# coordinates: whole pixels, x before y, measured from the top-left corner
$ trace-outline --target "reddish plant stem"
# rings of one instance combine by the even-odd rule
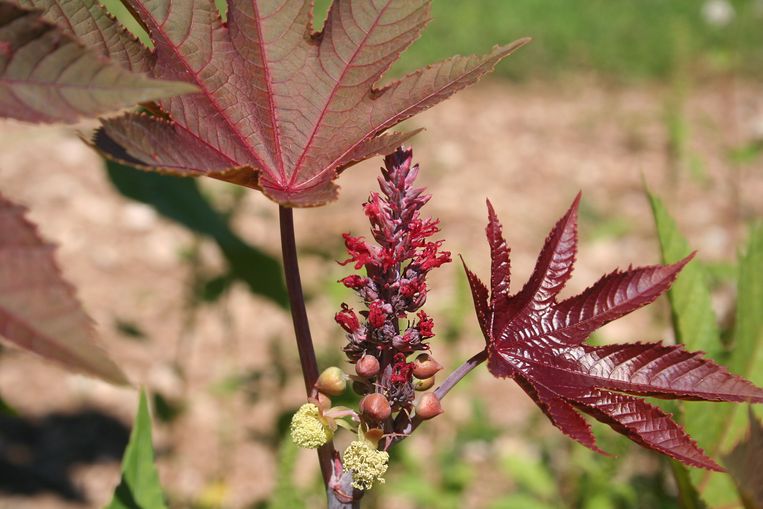
[[[487,348],[474,355],[466,361],[449,375],[441,385],[435,389],[434,393],[441,401],[449,391],[470,372],[486,360],[488,355]],[[395,422],[395,428],[398,434],[390,441],[385,449],[409,436],[424,420],[417,417],[410,419],[407,414],[401,412],[398,417],[401,418],[401,422]]]
[[[315,382],[317,381],[319,374],[316,356],[312,340],[306,311],[299,270],[294,230],[293,213],[291,208],[279,206],[279,213],[282,255],[286,282],[292,318],[306,391],[308,398],[312,395]],[[332,441],[318,449],[318,455],[325,486],[328,486],[332,476],[332,459],[334,455],[334,447]]]
[[[434,392],[438,399],[442,399],[456,384],[475,368],[486,360],[488,356],[487,349],[485,349],[477,353],[466,361],[449,375],[446,379]]]

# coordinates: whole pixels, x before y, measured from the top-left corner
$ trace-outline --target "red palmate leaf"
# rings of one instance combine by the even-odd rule
[[[493,208],[488,201],[488,225],[486,230],[492,258],[490,295],[481,281],[470,270],[466,269],[480,325],[486,337],[489,369],[495,376],[512,378],[520,385],[560,430],[589,448],[600,452],[590,428],[577,411],[587,413],[643,446],[661,452],[690,465],[722,471],[667,413],[637,397],[642,396],[689,400],[763,402],[763,390],[703,356],[702,352],[688,352],[681,346],[664,346],[657,343],[620,344],[597,347],[583,343],[593,331],[611,321],[652,302],[669,288],[683,266],[691,260],[692,255],[672,265],[658,265],[611,272],[579,295],[558,302],[557,296],[571,275],[577,251],[577,220],[578,197],[549,234],[528,283],[514,295],[509,294],[509,251]]]
[[[75,296],[72,288],[62,277],[53,257],[53,250],[51,245],[41,240],[34,225],[25,219],[23,208],[13,204],[0,195],[0,336],[23,348],[60,363],[71,369],[82,371],[116,384],[127,384],[128,380],[117,365],[113,363],[95,342],[92,322]]]
[[[156,48],[149,71],[156,78],[188,81],[198,87],[201,93],[161,101],[160,108],[168,118],[133,114],[105,121],[93,143],[108,156],[136,166],[192,176],[205,175],[260,189],[274,201],[291,206],[314,206],[334,199],[337,189],[333,181],[341,169],[379,153],[388,153],[416,132],[382,134],[385,130],[441,101],[487,74],[496,63],[527,42],[526,38],[501,47],[482,57],[456,57],[417,71],[387,85],[376,88],[381,76],[417,37],[429,19],[430,0],[334,0],[322,32],[312,30],[312,3],[307,0],[229,0],[227,23],[221,22],[212,0],[124,0],[148,30]]]

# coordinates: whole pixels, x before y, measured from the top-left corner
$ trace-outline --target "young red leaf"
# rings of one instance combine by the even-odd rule
[[[484,285],[467,269],[478,318],[486,337],[489,369],[495,376],[513,378],[561,431],[589,448],[599,452],[589,426],[577,412],[587,413],[639,444],[696,467],[722,471],[668,414],[634,396],[648,396],[687,400],[763,402],[763,390],[703,356],[702,352],[688,352],[681,346],[665,346],[655,343],[618,344],[599,347],[583,344],[594,330],[653,301],[668,289],[683,266],[691,260],[693,254],[675,264],[645,267],[612,272],[579,295],[559,302],[557,296],[571,275],[577,251],[577,217],[579,196],[549,234],[528,283],[515,295],[509,295],[508,250],[495,212],[489,202],[487,234],[492,260],[490,298]]]
[[[85,372],[115,384],[128,384],[127,379],[117,365],[113,363],[95,342],[92,322],[75,296],[72,288],[62,277],[53,257],[53,247],[41,240],[34,225],[25,219],[22,208],[14,205],[0,195],[0,336],[21,347],[58,362],[71,369]]]
[[[211,1],[126,0],[127,5],[139,17],[155,44],[151,74],[157,78],[184,80],[197,85],[201,93],[162,101],[159,106],[168,119],[142,115],[130,115],[104,122],[93,142],[106,156],[148,169],[162,170],[181,175],[205,175],[257,188],[278,203],[291,206],[318,205],[334,199],[338,188],[333,182],[341,169],[377,154],[389,153],[416,132],[382,134],[387,129],[443,100],[487,74],[495,64],[528,41],[524,39],[501,47],[482,57],[456,57],[415,72],[381,88],[376,87],[382,75],[417,37],[429,19],[430,0],[334,0],[322,32],[312,32],[312,3],[307,0],[228,0],[227,24],[221,21]]]
[[[491,326],[489,321],[491,306],[489,302],[489,291],[479,278],[468,268],[462,257],[462,262],[465,270],[472,294],[479,325],[486,338],[489,337],[489,333]]]
[[[488,224],[486,231],[491,250],[491,286],[494,290],[492,296],[491,305],[501,307],[505,305],[510,289],[510,251],[502,233],[502,227],[493,207],[489,200],[487,200],[488,214]]]

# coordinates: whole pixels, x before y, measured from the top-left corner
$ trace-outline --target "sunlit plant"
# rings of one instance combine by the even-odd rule
[[[451,372],[436,360],[435,322],[426,312],[427,274],[452,260],[439,235],[439,221],[421,214],[430,196],[415,184],[419,171],[411,149],[400,146],[419,131],[389,132],[390,128],[447,98],[490,72],[496,63],[527,42],[526,38],[494,49],[487,55],[453,58],[416,71],[396,80],[381,84],[382,76],[419,34],[429,20],[430,0],[334,0],[321,31],[313,26],[313,4],[305,0],[229,0],[222,14],[212,1],[123,0],[152,43],[149,48],[123,29],[95,0],[0,0],[0,115],[29,122],[73,122],[141,103],[141,110],[100,119],[100,127],[86,140],[106,158],[138,168],[184,176],[206,176],[260,191],[279,207],[283,264],[307,399],[292,417],[289,437],[300,447],[317,449],[329,507],[359,507],[364,493],[383,481],[390,462],[390,449],[447,409],[446,394],[485,360],[492,375],[515,380],[559,430],[589,448],[601,453],[582,411],[638,443],[693,467],[722,470],[665,411],[639,397],[763,403],[763,390],[698,352],[652,343],[593,346],[584,343],[597,328],[652,302],[666,292],[693,255],[665,265],[614,271],[576,297],[556,299],[572,272],[577,252],[577,198],[548,236],[529,281],[511,294],[509,249],[493,206],[488,202],[487,238],[492,262],[488,285],[464,266],[486,346]],[[20,346],[113,383],[130,383],[119,367],[92,343],[92,325],[57,269],[50,251],[17,206],[0,199],[0,334]],[[340,263],[356,270],[339,281],[358,296],[341,306],[334,318],[346,337],[342,349],[352,367],[349,373],[337,366],[318,369],[300,279],[292,209],[323,205],[337,198],[336,178],[349,166],[376,155],[386,155],[378,187],[363,205],[373,240],[348,233],[343,238],[349,257]],[[123,480],[110,507],[163,507],[156,474],[138,477],[132,464],[152,458],[136,451],[150,447],[145,399],[126,459]],[[349,388],[361,397],[357,408],[332,405],[332,401]],[[335,435],[353,433],[349,446],[341,452],[333,448]],[[450,372],[437,383],[439,371]]]

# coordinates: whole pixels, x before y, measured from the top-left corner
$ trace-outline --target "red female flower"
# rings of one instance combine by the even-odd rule
[[[363,207],[371,226],[371,232],[376,246],[359,237],[344,233],[345,245],[350,256],[342,265],[353,262],[356,269],[365,268],[366,276],[352,275],[339,280],[347,287],[355,290],[369,309],[361,312],[366,323],[355,325],[345,304],[336,319],[347,333],[348,343],[344,350],[353,363],[365,355],[372,355],[378,358],[380,369],[374,388],[385,395],[396,409],[410,408],[413,399],[412,374],[413,364],[408,362],[407,357],[420,351],[428,351],[430,346],[423,341],[433,337],[433,322],[424,311],[419,311],[426,300],[428,272],[450,261],[450,253],[441,249],[442,241],[428,240],[439,232],[438,220],[420,217],[420,210],[430,199],[423,189],[413,187],[420,168],[412,163],[412,150],[400,149],[386,157],[379,182],[381,193],[372,193]],[[408,313],[417,313],[418,321],[409,320],[407,328],[401,330],[400,321],[408,319]]]

